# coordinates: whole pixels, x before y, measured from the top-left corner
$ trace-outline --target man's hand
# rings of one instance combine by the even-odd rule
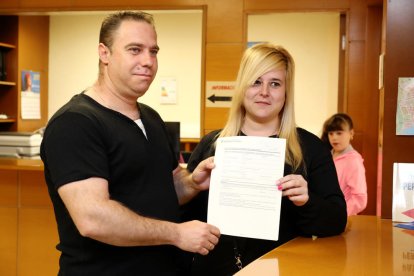
[[[198,164],[198,165],[194,170],[192,174],[192,180],[196,185],[194,188],[201,190],[206,190],[209,188],[210,182],[211,171],[215,166],[214,161],[214,157],[209,157]]]
[[[193,220],[185,223],[177,224],[178,228],[178,238],[174,245],[178,247],[183,250],[195,253],[198,253],[202,255],[206,255],[215,248],[219,240],[220,232],[218,228],[212,225],[199,221]]]

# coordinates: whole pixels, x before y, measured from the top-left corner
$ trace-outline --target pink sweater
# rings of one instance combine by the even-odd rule
[[[334,159],[335,164],[338,176],[339,183],[347,204],[347,210],[348,216],[356,215],[365,209],[367,204],[367,187],[365,174],[365,170],[362,157],[357,151],[350,147],[348,151],[348,149],[342,154]]]

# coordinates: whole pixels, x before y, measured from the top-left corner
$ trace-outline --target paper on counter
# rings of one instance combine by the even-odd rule
[[[271,240],[278,240],[281,202],[282,192],[277,189],[276,180],[283,177],[285,158],[286,139],[276,138],[245,136],[218,138],[215,156],[215,167],[212,172],[210,186],[207,222],[220,228],[221,234]]]

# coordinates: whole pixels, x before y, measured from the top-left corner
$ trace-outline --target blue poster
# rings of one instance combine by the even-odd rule
[[[397,109],[396,116],[396,135],[414,135],[414,78],[399,78],[398,87]]]
[[[25,92],[31,92],[40,93],[40,73],[38,72],[23,70],[22,73],[22,91]]]
[[[21,119],[41,119],[40,104],[40,72],[36,72],[29,70],[22,70],[21,75]]]

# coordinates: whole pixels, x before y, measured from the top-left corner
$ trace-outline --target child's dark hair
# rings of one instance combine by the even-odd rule
[[[338,113],[333,115],[328,119],[326,120],[323,126],[322,137],[321,135],[321,140],[326,143],[329,143],[328,133],[331,131],[337,131],[344,130],[344,126],[348,126],[350,131],[351,130],[353,129],[353,122],[350,116],[344,113]]]

